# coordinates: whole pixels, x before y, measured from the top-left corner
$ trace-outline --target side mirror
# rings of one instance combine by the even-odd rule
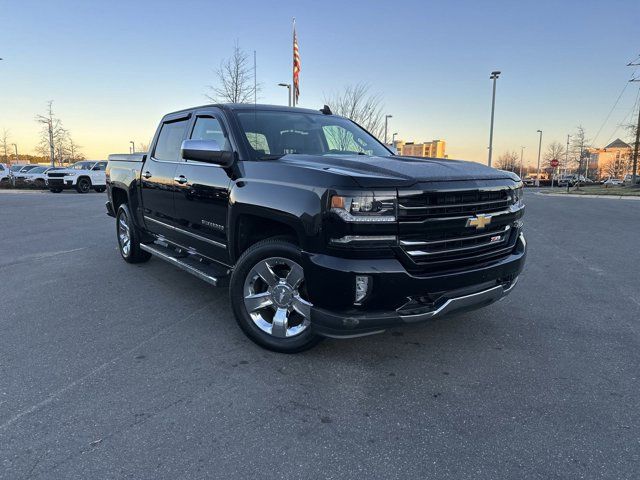
[[[235,157],[234,152],[221,150],[220,146],[216,140],[183,140],[181,147],[181,154],[183,159],[208,163],[219,165],[225,167],[229,167],[233,162]]]

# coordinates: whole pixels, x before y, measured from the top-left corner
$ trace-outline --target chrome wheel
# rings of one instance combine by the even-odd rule
[[[118,224],[118,237],[119,243],[123,256],[128,257],[130,252],[131,242],[130,229],[128,225],[128,219],[125,213],[121,213],[119,217]]]
[[[312,304],[306,299],[306,293],[303,268],[297,263],[287,258],[277,257],[272,257],[260,261],[249,271],[244,284],[244,304],[247,312],[257,327],[264,332],[278,338],[286,338],[298,335],[307,329],[310,324],[310,308]]]

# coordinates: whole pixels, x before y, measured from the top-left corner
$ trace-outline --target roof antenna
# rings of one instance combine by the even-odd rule
[[[325,104],[323,108],[319,110],[319,111],[325,115],[331,115],[333,114],[329,106]]]

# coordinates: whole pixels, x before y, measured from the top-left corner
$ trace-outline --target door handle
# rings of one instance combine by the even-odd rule
[[[188,181],[186,177],[182,175],[181,175],[174,178],[174,181],[182,185],[187,183]]]
[[[149,171],[145,171],[143,175],[142,176],[146,179],[148,179],[152,177],[152,175]]]

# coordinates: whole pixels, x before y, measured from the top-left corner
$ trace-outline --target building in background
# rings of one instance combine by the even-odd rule
[[[618,138],[603,148],[591,148],[587,150],[589,155],[589,171],[590,175],[597,174],[599,178],[607,178],[609,177],[622,179],[624,175],[628,173],[631,168],[632,147],[625,142]]]
[[[402,140],[396,141],[394,146],[398,155],[438,158],[448,158],[445,152],[446,142],[443,140],[434,140],[430,142],[417,143],[411,142],[406,142]]]

